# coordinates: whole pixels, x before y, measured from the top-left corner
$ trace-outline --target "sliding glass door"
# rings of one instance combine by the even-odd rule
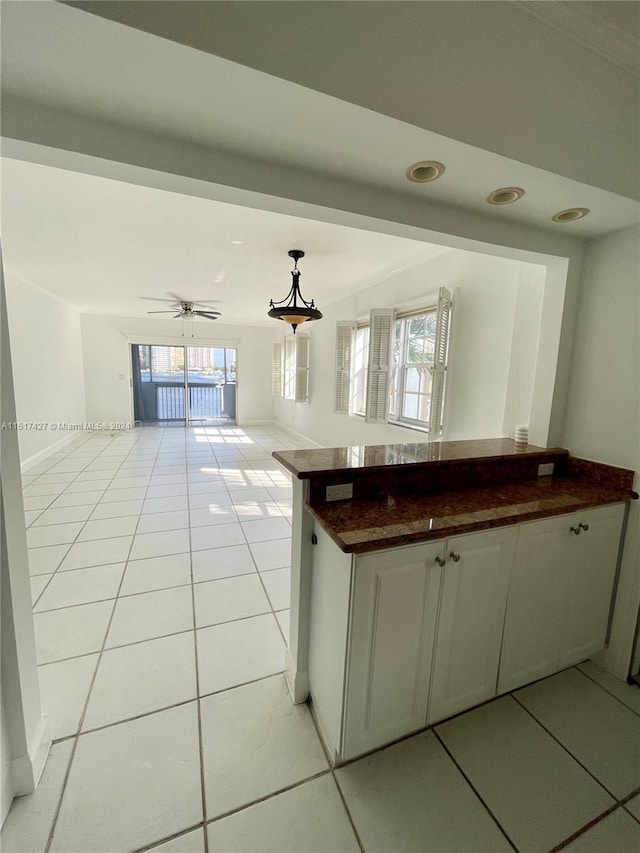
[[[131,346],[132,362],[134,419],[142,425],[175,425],[184,426],[191,423],[235,423],[236,413],[236,348],[218,347],[136,344]]]

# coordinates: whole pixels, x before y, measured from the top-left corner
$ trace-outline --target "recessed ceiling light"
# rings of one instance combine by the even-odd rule
[[[589,214],[590,210],[586,208],[571,208],[559,212],[552,216],[552,221],[561,223],[566,222],[570,222],[578,220]]]
[[[445,172],[445,167],[442,163],[435,161],[419,161],[408,167],[405,174],[408,180],[412,182],[423,183],[434,181],[440,177]]]
[[[510,204],[520,199],[525,193],[524,189],[516,187],[504,187],[492,191],[487,197],[487,202],[493,205],[503,205]]]

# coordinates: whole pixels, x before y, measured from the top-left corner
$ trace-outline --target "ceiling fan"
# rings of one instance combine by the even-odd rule
[[[168,309],[146,312],[149,314],[172,314],[174,318],[193,319],[200,317],[212,320],[217,320],[222,313],[204,303],[180,300],[173,303]],[[198,310],[197,306],[201,306],[202,310]]]

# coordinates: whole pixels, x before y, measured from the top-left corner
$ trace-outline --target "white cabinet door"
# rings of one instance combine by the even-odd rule
[[[442,569],[434,561],[442,556],[444,542],[436,542],[364,555],[355,559],[351,617],[351,630],[346,677],[347,688],[342,757],[346,760],[425,726],[428,690]]]
[[[558,668],[561,620],[564,607],[567,568],[571,555],[572,539],[577,538],[569,531],[576,521],[574,515],[570,514],[521,524],[510,582],[503,641],[498,693],[503,693],[555,672]]]
[[[498,670],[510,574],[516,545],[517,531],[516,526],[489,530],[450,539],[447,544],[434,663],[428,721],[432,723],[491,698],[496,694]]]
[[[604,648],[625,508],[623,503],[584,511],[576,514],[576,526],[581,532],[571,543],[574,558],[569,565],[566,579],[565,608],[562,621],[560,643],[559,669],[582,660]]]

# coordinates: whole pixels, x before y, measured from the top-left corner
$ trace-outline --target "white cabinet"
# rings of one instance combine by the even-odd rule
[[[521,524],[509,591],[498,692],[503,693],[545,676],[601,650],[604,646],[625,505],[618,504]]]
[[[498,692],[502,693],[556,671],[558,667],[558,656],[563,578],[567,564],[571,533],[572,516],[563,515],[520,525],[516,555],[512,570],[503,641],[503,647]]]
[[[605,642],[610,610],[614,580],[621,539],[621,531],[624,514],[624,506],[620,504],[588,510],[577,514],[577,521],[582,525],[581,532],[577,537],[572,536],[572,544],[576,557],[569,562],[565,588],[566,598],[560,634],[560,668],[573,664],[603,649]]]
[[[517,525],[354,556],[343,553],[323,530],[316,526],[317,545],[313,548],[309,645],[309,675],[311,695],[318,723],[334,763],[347,760],[576,662],[604,648],[624,510],[623,503]]]
[[[350,758],[425,726],[428,693],[442,569],[434,560],[442,557],[443,542],[441,541],[363,555],[355,558],[350,637],[347,665],[347,681],[342,758]]]
[[[516,544],[517,526],[489,530],[450,539],[445,547],[446,565],[444,569],[428,719],[432,723],[480,703],[496,695],[499,661],[510,574]]]

